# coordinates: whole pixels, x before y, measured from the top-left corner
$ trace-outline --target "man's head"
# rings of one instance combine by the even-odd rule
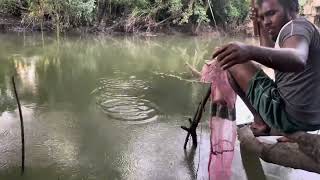
[[[273,40],[277,40],[276,39],[281,29],[286,23],[295,18],[299,11],[299,4],[298,0],[257,0],[257,2],[259,9],[259,17],[262,22],[263,25],[270,34],[271,35]]]

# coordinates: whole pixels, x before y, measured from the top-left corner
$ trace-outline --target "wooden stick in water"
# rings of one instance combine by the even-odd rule
[[[190,135],[192,136],[193,146],[196,147],[197,145],[197,135],[196,130],[201,119],[206,103],[208,100],[210,96],[211,92],[211,84],[210,86],[206,94],[206,95],[199,104],[196,112],[193,118],[193,120],[189,119],[190,125],[190,127],[188,128],[184,126],[181,126],[181,128],[185,130],[188,133],[186,137],[184,145],[184,149],[186,149],[186,148]]]
[[[22,112],[20,103],[16,88],[14,77],[13,75],[12,78],[12,82],[13,86],[16,99],[18,106],[20,119],[21,131],[21,137],[22,149],[22,153],[21,170],[21,175],[25,174],[24,173],[25,165],[24,167],[25,161],[25,151],[24,134],[24,128]]]

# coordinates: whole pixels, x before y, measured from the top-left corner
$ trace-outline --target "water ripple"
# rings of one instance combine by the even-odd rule
[[[118,120],[125,121],[135,124],[145,123],[153,121],[157,119],[158,115],[158,111],[156,105],[150,101],[144,98],[144,91],[149,89],[147,83],[141,80],[138,80],[133,77],[129,77],[131,78],[126,80],[120,79],[105,79],[103,78],[99,79],[97,87],[93,92],[97,98],[97,103],[104,113],[113,118]]]

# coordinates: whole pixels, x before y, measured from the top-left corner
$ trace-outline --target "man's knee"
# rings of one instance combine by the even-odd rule
[[[249,63],[239,64],[234,66],[228,69],[229,75],[230,77],[231,75],[231,85],[235,90],[237,92],[239,88],[244,92],[247,92],[250,82],[253,77],[260,69],[261,68],[259,68],[251,62],[247,62]]]
[[[240,87],[236,81],[233,77],[231,73],[229,71],[228,74],[228,78],[230,85],[232,88],[236,93],[237,94],[242,98],[245,97],[245,93],[244,92]]]

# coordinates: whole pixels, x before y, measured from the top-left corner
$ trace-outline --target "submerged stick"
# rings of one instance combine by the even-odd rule
[[[25,174],[24,173],[24,169],[25,165],[24,167],[25,157],[25,151],[24,134],[24,128],[22,112],[20,103],[16,88],[14,77],[13,75],[12,77],[12,82],[13,86],[16,99],[18,106],[20,119],[21,133],[22,152],[21,170],[21,175]]]
[[[197,110],[192,120],[190,119],[189,118],[190,127],[188,128],[184,126],[181,126],[182,129],[188,132],[187,133],[187,134],[184,145],[184,149],[186,149],[187,144],[189,140],[190,135],[191,135],[193,143],[193,146],[196,147],[197,145],[197,135],[196,130],[201,119],[206,103],[208,100],[210,96],[211,92],[211,86],[210,86],[206,94],[206,95],[199,104],[197,108]]]

